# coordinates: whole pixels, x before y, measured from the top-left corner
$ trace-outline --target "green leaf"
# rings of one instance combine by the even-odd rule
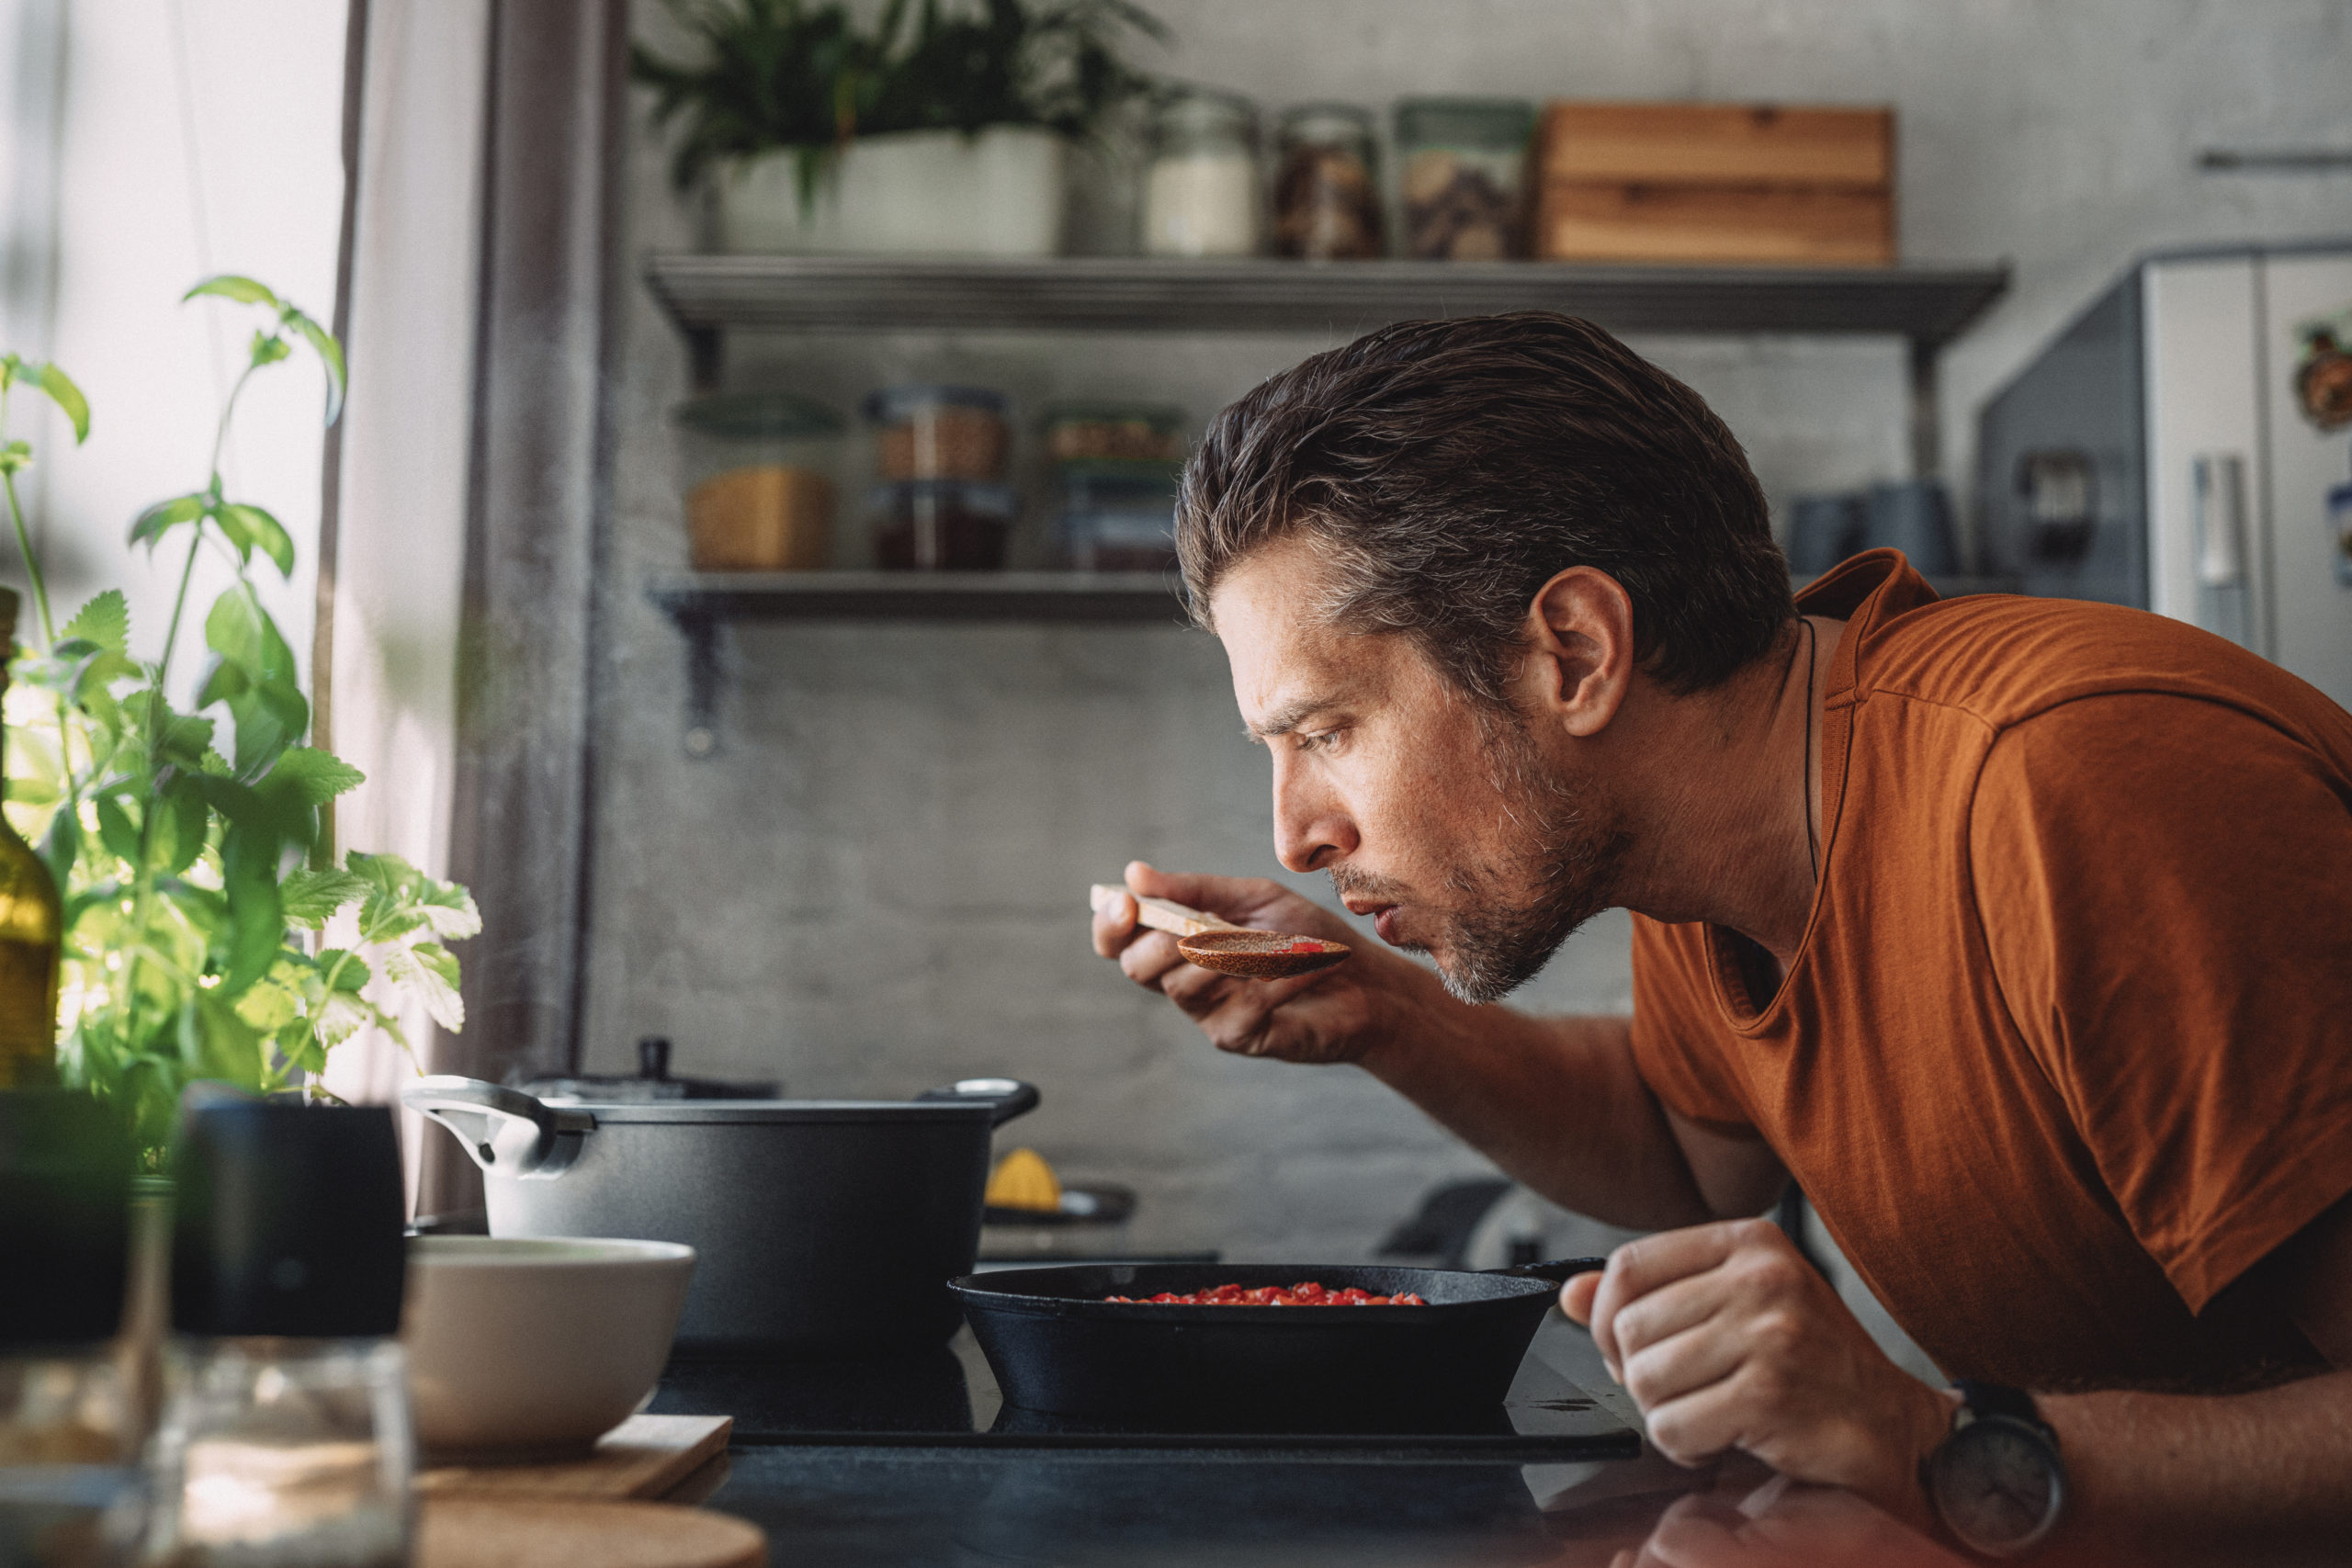
[[[200,494],[189,494],[170,499],[150,507],[136,518],[130,533],[129,542],[132,544],[158,540],[173,527],[194,521],[206,513],[206,498]]]
[[[285,917],[290,925],[314,930],[322,927],[336,912],[366,896],[368,886],[363,879],[337,868],[304,869],[296,871],[280,887]]]
[[[126,598],[119,589],[107,589],[89,599],[67,623],[62,634],[64,638],[82,638],[119,654],[129,653],[129,616]]]
[[[339,416],[347,388],[346,369],[342,349],[336,339],[311,317],[299,311],[289,311],[285,319],[302,334],[320,356],[329,374],[330,383],[325,423],[332,425]]]
[[[39,375],[39,385],[67,416],[74,430],[76,446],[85,441],[89,433],[90,416],[86,400],[74,381],[54,363],[42,366]]]
[[[153,820],[149,851],[151,869],[164,876],[175,876],[192,865],[207,845],[210,816],[198,782],[199,774],[175,773],[163,786],[161,795],[152,806]]]
[[[141,858],[139,833],[117,797],[106,795],[95,801],[95,809],[98,823],[101,841],[108,852],[136,867]]]
[[[299,687],[294,657],[248,583],[240,581],[220,595],[206,620],[206,639],[221,662],[208,677],[200,701],[226,701],[236,728],[235,767],[240,778],[257,779],[309,725],[309,707]]]
[[[266,286],[249,277],[224,274],[205,279],[190,288],[183,298],[183,302],[203,296],[216,296],[248,304],[262,304],[276,307],[280,303],[274,292]]]
[[[318,807],[356,786],[366,779],[363,773],[328,752],[313,748],[297,746],[284,751],[263,782],[265,788],[288,788],[305,804]]]
[[[290,579],[295,560],[294,546],[288,532],[275,516],[260,507],[245,503],[227,503],[219,508],[216,516],[225,528],[233,520],[243,532],[250,544],[262,549],[277,566],[283,575]]]
[[[250,348],[250,363],[255,369],[290,357],[291,348],[282,336],[256,329]]]
[[[81,843],[81,826],[76,814],[71,811],[61,810],[53,814],[42,845],[41,855],[50,869],[54,885],[62,890],[72,883],[72,871],[79,857]]]
[[[269,826],[232,818],[221,846],[222,882],[229,910],[228,946],[219,991],[232,998],[266,974],[285,942],[287,929],[277,877],[284,839]]]
[[[0,446],[0,474],[13,475],[29,468],[32,462],[32,449],[28,442],[20,439],[9,441]]]
[[[333,988],[336,991],[356,995],[375,978],[373,971],[364,957],[349,950],[332,948],[323,950],[316,956],[315,962],[322,975],[333,973],[334,978]]]

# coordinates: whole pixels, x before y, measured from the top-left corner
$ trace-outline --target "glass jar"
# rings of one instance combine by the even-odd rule
[[[1183,457],[1183,411],[1167,404],[1106,402],[1062,402],[1047,405],[1039,421],[1047,459],[1055,464],[1107,459],[1171,462]]]
[[[1376,175],[1377,157],[1372,115],[1361,108],[1345,104],[1310,104],[1291,108],[1283,116],[1279,132],[1280,168],[1274,198],[1276,250],[1284,256],[1311,260],[1373,259],[1384,254],[1384,225]]]
[[[831,562],[842,418],[833,409],[780,390],[707,395],[679,405],[673,416],[683,434],[690,561],[696,571],[821,570]]]
[[[991,390],[955,386],[910,385],[884,389],[868,396],[864,412],[876,436],[876,478],[887,484],[918,480],[1001,481],[1004,478],[1010,446],[1006,398]]]
[[[1003,568],[1017,506],[1013,492],[1006,486],[954,480],[909,480],[879,487],[873,497],[875,551],[877,564],[884,569],[927,570],[996,570]]]
[[[1064,502],[1057,525],[1063,557],[1068,565],[1079,570],[1122,571],[1159,571],[1176,565],[1173,522],[1182,469],[1178,463],[1140,460],[1067,463],[1059,470]]]
[[[183,1341],[173,1348],[167,1408],[149,1463],[152,1498],[143,1560],[177,1568],[237,1568],[300,1562],[310,1568],[399,1568],[408,1562],[413,1535],[411,1484],[413,1461],[403,1354],[394,1340],[260,1337]]]
[[[1202,89],[1176,89],[1158,105],[1150,126],[1150,152],[1140,205],[1143,254],[1160,256],[1227,257],[1253,255],[1259,248],[1261,206],[1258,178],[1258,115],[1254,105],[1244,97]]]
[[[1396,148],[1399,165],[1404,254],[1415,259],[1492,260],[1523,254],[1526,152],[1535,126],[1535,107],[1525,100],[1474,98],[1414,98],[1399,100],[1395,108]]]

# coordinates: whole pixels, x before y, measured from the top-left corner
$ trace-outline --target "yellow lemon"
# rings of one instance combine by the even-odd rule
[[[995,1207],[1055,1213],[1060,1206],[1061,1186],[1050,1166],[1033,1149],[1020,1146],[1000,1160],[986,1187],[986,1203]]]

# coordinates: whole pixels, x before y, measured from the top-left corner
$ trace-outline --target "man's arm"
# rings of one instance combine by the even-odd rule
[[[1137,928],[1132,903],[1096,911],[1092,933],[1097,952],[1118,960],[1130,979],[1169,996],[1221,1050],[1304,1063],[1353,1062],[1408,1098],[1526,1185],[1565,1206],[1624,1227],[1660,1228],[1762,1210],[1781,1191],[1786,1174],[1765,1145],[1709,1133],[1667,1112],[1635,1070],[1627,1020],[1614,1018],[1538,1019],[1499,1007],[1474,1007],[1453,1000],[1428,970],[1373,946],[1320,908],[1271,881],[1167,874],[1137,863],[1127,869],[1129,889],[1209,910],[1238,922],[1349,942],[1357,951],[1350,962],[1313,976],[1275,982],[1233,979],[1184,963],[1169,935]]]
[[[1621,1247],[1604,1274],[1581,1276],[1563,1292],[1569,1314],[1589,1323],[1611,1371],[1643,1406],[1653,1442],[1672,1459],[1693,1465],[1736,1448],[1795,1479],[1848,1487],[1922,1529],[1934,1528],[1920,1467],[1951,1427],[1950,1397],[1904,1373],[1879,1351],[1829,1289],[1771,1225],[1754,1221],[1682,1230]],[[2337,1561],[2352,1531],[2352,1199],[2346,1199],[2267,1258],[2244,1281],[2286,1308],[2336,1371],[2258,1393],[2206,1396],[2114,1393],[2038,1396],[2038,1407],[2057,1432],[2071,1486],[2068,1510],[2053,1551],[2072,1542],[2141,1562]]]

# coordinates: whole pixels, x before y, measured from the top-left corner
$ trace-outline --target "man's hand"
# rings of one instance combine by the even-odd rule
[[[1189,964],[1180,955],[1175,936],[1138,926],[1133,899],[1117,900],[1093,914],[1092,937],[1097,953],[1117,960],[1126,976],[1174,1001],[1222,1051],[1307,1063],[1359,1061],[1405,1011],[1436,990],[1437,981],[1419,967],[1372,944],[1329,912],[1270,880],[1164,874],[1139,861],[1126,867],[1125,882],[1132,893],[1164,897],[1246,926],[1345,942],[1354,950],[1351,958],[1331,969],[1286,980],[1259,981],[1223,976]]]
[[[1653,1444],[1676,1461],[1692,1466],[1736,1448],[1794,1480],[1847,1487],[1905,1520],[1923,1525],[1929,1514],[1919,1479],[1920,1464],[1950,1430],[1953,1404],[1947,1394],[1909,1376],[1885,1357],[1832,1290],[1776,1227],[1762,1220],[1742,1220],[1663,1233],[1618,1248],[1604,1273],[1578,1276],[1564,1288],[1561,1305],[1569,1315],[1589,1325],[1608,1367],[1644,1409]]]

